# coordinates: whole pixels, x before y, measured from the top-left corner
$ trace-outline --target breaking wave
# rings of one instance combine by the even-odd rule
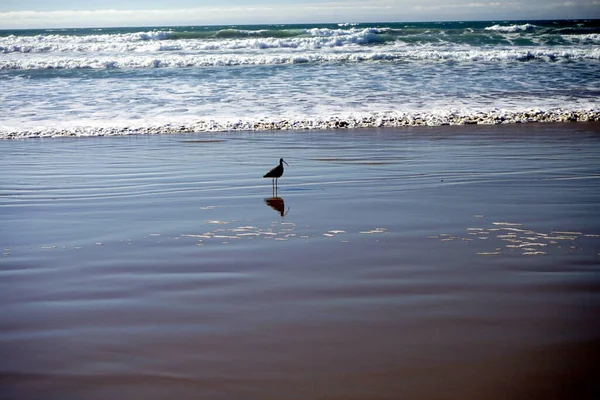
[[[450,125],[536,123],[560,122],[559,123],[580,121],[587,122],[600,121],[600,110],[560,109],[543,110],[539,109],[531,109],[516,111],[494,109],[494,110],[475,112],[448,111],[432,112],[419,112],[374,114],[358,116],[349,115],[298,119],[249,119],[245,120],[235,119],[199,120],[194,122],[157,124],[146,126],[129,123],[125,126],[76,126],[61,128],[49,128],[34,130],[11,131],[0,129],[0,139],[17,139],[51,137],[87,137],[191,133],[204,132],[294,130],[352,129],[369,128],[395,128],[411,126],[437,126]]]
[[[183,51],[210,51],[248,49],[295,48],[316,49],[360,45],[382,44],[394,39],[386,35],[387,29],[371,28],[334,29],[320,28],[313,28],[300,31],[270,31],[259,30],[255,31],[243,30],[221,30],[210,34],[199,32],[154,31],[120,34],[89,35],[81,36],[64,35],[10,36],[0,37],[0,53],[29,53],[70,52],[93,53],[120,52],[118,53],[174,50]]]
[[[232,28],[213,30],[188,30],[166,29],[117,33],[100,32],[93,30],[86,34],[69,34],[49,32],[33,35],[0,35],[0,53],[71,53],[116,54],[160,52],[165,51],[193,52],[258,51],[274,49],[297,49],[312,50],[342,48],[358,48],[369,49],[389,46],[400,47],[442,47],[468,46],[472,47],[506,45],[516,48],[533,47],[551,47],[563,45],[600,45],[600,33],[596,30],[590,30],[564,33],[564,29],[538,29],[536,25],[524,24],[503,26],[499,25],[477,29],[466,27],[458,29],[416,29],[409,27],[371,27],[347,26],[334,28],[322,27],[312,27],[281,29],[242,29]],[[515,42],[515,33],[519,40]]]
[[[585,49],[562,48],[518,49],[498,49],[490,50],[465,48],[465,49],[448,50],[432,48],[410,48],[396,49],[390,48],[386,51],[352,52],[319,52],[301,51],[279,52],[275,54],[246,54],[242,53],[230,54],[183,54],[173,53],[151,54],[135,54],[123,56],[105,55],[97,55],[89,57],[81,57],[66,55],[51,56],[47,55],[24,58],[0,58],[0,70],[75,69],[178,68],[217,66],[263,65],[335,63],[440,61],[455,62],[515,62],[538,61],[554,62],[580,60],[600,60],[600,47]]]
[[[485,30],[504,33],[513,33],[527,31],[531,31],[537,28],[537,26],[532,24],[526,23],[528,24],[503,26],[501,25],[494,25],[490,27],[486,27]]]

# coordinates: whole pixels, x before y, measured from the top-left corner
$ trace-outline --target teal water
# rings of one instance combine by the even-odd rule
[[[11,30],[0,30],[0,37],[54,35],[83,37],[87,36],[135,34],[141,32],[163,33],[163,36],[154,36],[162,40],[223,39],[255,37],[266,38],[289,38],[310,36],[310,32],[316,30],[336,30],[363,29],[372,30],[373,36],[364,44],[374,44],[393,41],[419,44],[445,41],[457,44],[484,45],[495,45],[510,42],[503,33],[512,33],[517,34],[510,43],[517,46],[538,45],[551,45],[572,44],[574,40],[589,44],[597,44],[598,39],[593,36],[600,33],[600,20],[536,20],[534,21],[480,21],[446,22],[413,22],[336,24],[297,24],[253,25],[175,26],[104,28],[27,29]],[[153,35],[148,35],[145,39],[153,39]]]

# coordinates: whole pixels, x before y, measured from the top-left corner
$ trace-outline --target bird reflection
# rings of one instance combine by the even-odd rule
[[[285,210],[285,206],[284,199],[283,199],[279,197],[270,197],[272,198],[268,198],[264,199],[265,203],[270,207],[279,213],[281,217],[284,217],[287,213]],[[288,210],[289,212],[289,207]]]

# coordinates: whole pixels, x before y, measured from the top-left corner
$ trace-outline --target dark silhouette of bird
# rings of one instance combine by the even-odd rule
[[[277,188],[277,179],[281,177],[283,175],[284,171],[283,163],[284,163],[289,166],[289,164],[282,159],[284,158],[280,158],[279,165],[272,169],[266,174],[262,177],[267,178],[273,178],[272,183],[274,190]]]

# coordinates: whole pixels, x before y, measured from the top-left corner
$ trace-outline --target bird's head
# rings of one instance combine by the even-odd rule
[[[283,162],[284,163],[288,166],[290,165],[282,159],[284,158],[280,158],[280,166]]]

